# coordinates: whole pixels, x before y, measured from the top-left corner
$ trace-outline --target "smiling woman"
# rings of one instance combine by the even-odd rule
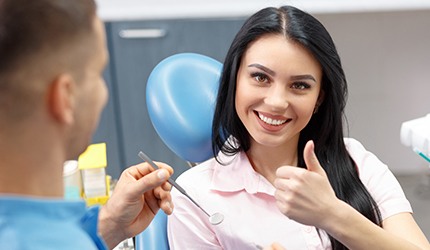
[[[429,243],[411,216],[412,210],[399,184],[387,167],[357,141],[343,136],[343,114],[346,103],[347,89],[346,79],[339,56],[330,35],[321,23],[311,15],[291,6],[286,6],[279,8],[264,8],[247,19],[233,41],[224,61],[213,121],[212,134],[214,158],[207,161],[183,173],[177,180],[195,198],[208,206],[208,211],[219,211],[225,215],[224,222],[216,226],[208,224],[206,216],[177,192],[172,191],[175,209],[168,222],[170,248],[175,249],[255,249],[256,245],[263,246],[278,242],[288,249],[430,249]]]
[[[300,132],[308,123],[318,102],[320,94],[322,73],[320,65],[306,49],[292,41],[286,40],[284,36],[268,34],[251,43],[244,55],[237,74],[236,99],[235,105],[238,116],[250,135],[252,149],[252,144],[266,145],[272,147],[296,147]],[[297,158],[293,157],[288,165],[297,165]],[[274,176],[269,176],[265,178],[273,180]]]

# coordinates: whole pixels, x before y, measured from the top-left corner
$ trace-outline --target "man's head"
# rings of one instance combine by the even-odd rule
[[[0,0],[0,129],[14,134],[14,127],[28,128],[29,123],[49,125],[55,130],[53,135],[59,137],[67,150],[66,157],[71,158],[75,157],[85,149],[98,122],[100,113],[106,102],[107,96],[106,86],[101,76],[107,60],[107,54],[103,26],[101,22],[96,15],[96,7],[93,0]]]

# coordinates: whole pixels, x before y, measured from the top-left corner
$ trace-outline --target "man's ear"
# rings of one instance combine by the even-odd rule
[[[72,76],[68,74],[61,74],[54,79],[51,83],[48,88],[47,96],[48,100],[49,111],[53,118],[54,119],[62,123],[68,124],[72,124],[74,121],[75,97],[76,86],[74,80]]]

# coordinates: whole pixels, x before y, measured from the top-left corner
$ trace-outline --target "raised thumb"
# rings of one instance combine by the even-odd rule
[[[320,174],[325,175],[325,171],[324,170],[321,166],[317,157],[314,151],[314,142],[311,140],[309,140],[306,144],[304,148],[304,159],[306,166],[309,171],[315,172]]]

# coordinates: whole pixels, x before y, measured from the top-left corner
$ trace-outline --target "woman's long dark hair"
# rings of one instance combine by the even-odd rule
[[[250,44],[266,34],[280,34],[298,43],[312,53],[321,66],[323,71],[322,86],[324,97],[318,109],[305,128],[301,131],[298,146],[298,152],[303,152],[306,141],[313,140],[315,144],[315,153],[326,172],[329,180],[338,198],[346,202],[374,223],[381,226],[381,217],[377,205],[359,178],[357,166],[348,153],[344,144],[343,127],[344,110],[347,97],[347,85],[345,76],[337,50],[331,37],[323,25],[314,17],[294,7],[284,6],[280,8],[265,8],[251,16],[244,24],[233,41],[225,60],[218,93],[212,131],[213,140],[212,145],[214,156],[220,151],[228,155],[233,155],[241,151],[248,151],[250,147],[250,136],[237,114],[235,108],[235,98],[237,73],[243,56]],[[330,235],[332,249],[348,249]],[[306,168],[302,153],[298,153],[298,166]],[[234,137],[238,143],[230,143],[225,140],[230,135]]]

